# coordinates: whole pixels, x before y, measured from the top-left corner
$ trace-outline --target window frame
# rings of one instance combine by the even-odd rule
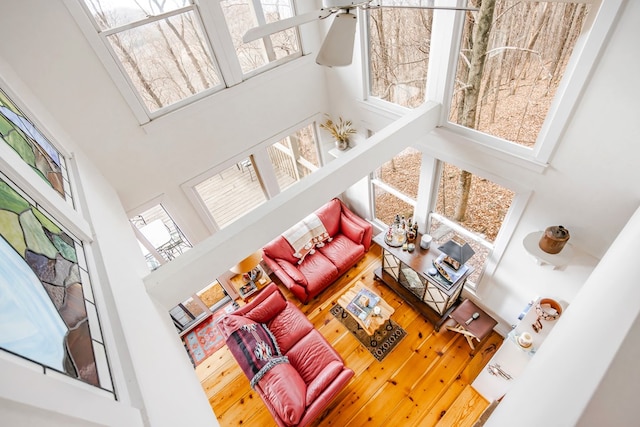
[[[149,111],[122,64],[113,50],[103,31],[98,27],[83,0],[62,0],[122,95],[140,124],[144,125],[169,114],[179,111],[185,107],[193,105],[198,101],[237,85],[245,80],[304,56],[304,47],[299,27],[292,27],[296,33],[299,48],[297,53],[268,63],[250,72],[243,74],[219,0],[190,0],[190,5],[148,18],[149,22],[180,14],[186,11],[192,11],[198,23],[213,64],[221,80],[220,84],[161,108],[153,112]],[[290,0],[293,13],[297,14],[296,1]],[[132,26],[140,26],[142,21],[138,21]],[[117,28],[126,28],[133,25],[129,24]],[[255,3],[261,0],[248,0]]]
[[[423,149],[423,168],[421,172],[421,185],[425,182],[426,191],[419,192],[419,198],[422,193],[420,223],[426,225],[425,230],[430,230],[432,217],[436,216],[438,220],[448,225],[460,234],[466,235],[480,244],[490,249],[476,283],[467,281],[464,288],[475,294],[481,289],[484,275],[493,276],[499,262],[504,254],[518,223],[531,196],[532,191],[518,184],[468,165],[464,167],[454,161],[444,159],[428,154]],[[514,192],[512,203],[503,220],[499,231],[493,243],[483,239],[474,232],[465,228],[445,217],[435,212],[435,207],[437,200],[442,169],[445,162],[468,171],[474,175],[491,181]]]
[[[527,167],[540,172],[546,167],[576,106],[597,58],[611,28],[616,16],[624,1],[620,0],[607,1],[597,0],[571,0],[575,3],[591,4],[591,9],[585,21],[583,30],[574,47],[573,51],[534,146],[530,148],[449,122],[448,117],[453,91],[457,58],[464,22],[464,14],[434,10],[432,36],[426,85],[426,102],[434,101],[442,104],[440,127],[453,133],[491,155],[502,155],[506,160],[522,165],[523,160],[529,163]],[[367,24],[361,26],[363,58],[362,70],[365,76],[363,87],[363,99],[373,107],[387,105],[391,106],[395,104],[370,96],[370,61],[368,57],[368,15]],[[551,3],[562,3],[567,1],[561,0],[545,0]],[[531,2],[540,0],[522,0]]]
[[[72,156],[51,135],[65,133],[56,124],[24,85],[17,81],[11,87],[0,75],[0,84],[3,90],[27,118],[58,152],[65,160],[68,176],[68,183],[74,196],[74,205],[64,199],[26,164],[18,154],[4,142],[0,144],[0,173],[18,193],[35,206],[50,221],[57,226],[80,247],[75,249],[83,293],[83,299],[89,323],[92,350],[97,365],[101,365],[109,371],[103,371],[97,366],[100,385],[92,385],[80,379],[76,379],[56,369],[6,349],[0,350],[1,356],[9,362],[28,369],[34,369],[54,381],[61,381],[82,391],[103,396],[118,401],[126,391],[118,390],[118,384],[122,382],[120,362],[112,341],[112,334],[108,327],[108,311],[104,301],[102,285],[100,278],[97,257],[93,245],[94,241],[92,228],[84,217],[81,207],[83,198],[78,183],[80,175],[76,157]],[[96,352],[94,341],[101,347],[102,352]],[[17,96],[15,92],[21,92],[23,96]],[[100,375],[107,373],[109,378]]]

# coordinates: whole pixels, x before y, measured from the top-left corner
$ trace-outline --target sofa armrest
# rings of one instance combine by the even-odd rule
[[[286,306],[287,300],[279,289],[276,284],[272,282],[259,292],[257,296],[247,304],[234,311],[233,314],[243,316],[259,323],[267,323],[282,311]]]
[[[354,213],[341,201],[342,209],[342,215],[343,215],[358,226],[363,228],[364,232],[362,242],[357,242],[363,244],[365,251],[368,251],[370,247],[373,235],[373,229],[372,224],[367,221]]]

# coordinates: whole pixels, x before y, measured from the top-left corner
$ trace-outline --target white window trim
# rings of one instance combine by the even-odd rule
[[[98,29],[82,0],[62,0],[81,30],[140,124],[144,125],[170,114],[182,110],[198,101],[232,87],[248,79],[303,57],[303,45],[299,29],[295,26],[299,47],[297,53],[266,64],[243,75],[220,3],[215,0],[198,1],[194,0],[194,4],[178,9],[179,12],[192,11],[200,24],[204,37],[203,41],[208,48],[215,68],[222,82],[217,85],[152,112],[148,110],[143,100],[131,81],[105,36],[105,31]],[[172,11],[161,15],[162,17],[174,15],[178,12]],[[295,1],[291,0],[293,13],[296,13]],[[109,29],[106,33],[113,33]]]
[[[481,242],[482,246],[492,247],[485,261],[477,283],[469,283],[464,287],[476,294],[482,290],[487,282],[486,277],[492,277],[513,235],[532,193],[530,189],[501,177],[481,171],[476,168],[453,163],[449,161],[435,158],[423,151],[423,169],[421,173],[421,186],[423,182],[423,178],[427,180],[428,191],[419,192],[420,205],[426,206],[426,213],[425,222],[428,231],[430,226],[430,216],[434,215],[438,217],[443,217],[434,212],[440,178],[441,169],[444,162],[448,162],[464,169],[476,176],[488,179],[494,183],[514,192],[514,197],[510,207],[502,222],[500,229],[493,243],[489,242]],[[457,230],[465,230],[463,234],[468,235],[479,243],[481,239],[476,233],[446,219],[447,223]]]
[[[542,172],[556,148],[558,143],[586,85],[591,72],[625,0],[604,1],[600,0],[575,0],[572,2],[590,4],[592,8],[582,34],[577,41],[563,77],[534,147],[530,148],[468,128],[447,121],[455,75],[452,71],[457,64],[457,51],[460,40],[463,22],[461,14],[447,14],[443,11],[434,11],[434,24],[427,81],[426,100],[443,103],[441,123],[442,127],[478,145],[484,146],[488,152],[493,152],[502,157],[509,156],[531,162],[532,168]],[[368,25],[362,25],[363,64],[362,69],[365,74],[364,97],[372,109],[379,107],[384,101],[369,96],[369,63],[367,42],[368,38]],[[547,0],[551,2],[566,2],[566,0]]]

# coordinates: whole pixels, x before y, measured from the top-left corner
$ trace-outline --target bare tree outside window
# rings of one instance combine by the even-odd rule
[[[414,217],[414,207],[417,200],[419,179],[422,160],[422,153],[412,147],[408,147],[390,160],[385,163],[373,173],[372,182],[374,197],[375,218],[388,225],[392,223],[396,215],[405,216],[406,220]]]
[[[450,121],[471,128],[529,147],[534,145],[547,114],[588,10],[585,4],[484,0],[475,2],[480,9],[476,15],[468,13],[460,54],[455,90],[450,113]],[[466,215],[472,182],[470,172],[461,171],[458,177],[458,203],[454,216],[455,221],[463,221]]]
[[[189,0],[159,0],[133,1],[125,7],[123,3],[110,0],[84,0],[98,26],[102,30],[101,35],[105,37],[144,104],[149,112],[153,112],[220,85],[222,81],[203,33],[196,9]]]
[[[432,10],[398,9],[377,9],[369,12],[369,55],[370,77],[370,94],[375,97],[410,108],[414,108],[424,103],[430,42],[432,14]],[[385,1],[384,4],[394,4],[394,1]]]
[[[261,24],[270,23],[294,16],[294,12],[290,0],[222,0],[221,5],[236,52],[242,70],[245,74],[262,67],[270,63],[293,55],[300,54],[300,46],[296,28],[291,28],[249,43],[243,43],[242,37],[248,30]]]
[[[550,2],[529,2],[497,0],[471,1],[482,9],[476,14],[468,13],[460,51],[456,83],[450,114],[450,121],[471,128],[529,147],[534,145],[566,67],[589,10],[589,5],[580,3]]]

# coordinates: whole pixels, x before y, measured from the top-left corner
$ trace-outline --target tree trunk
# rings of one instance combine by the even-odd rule
[[[458,201],[454,215],[454,220],[460,222],[465,221],[466,212],[471,188],[472,178],[472,174],[467,171],[462,170],[459,177],[458,188],[458,196],[457,201]]]
[[[473,43],[471,57],[471,63],[466,87],[464,92],[462,125],[471,128],[475,128],[477,110],[479,102],[479,96],[483,70],[484,66],[495,5],[496,0],[482,0],[477,18],[477,22],[473,37]],[[459,179],[458,190],[459,196],[454,218],[455,221],[461,222],[465,217],[469,195],[471,188],[471,173],[463,170]]]

